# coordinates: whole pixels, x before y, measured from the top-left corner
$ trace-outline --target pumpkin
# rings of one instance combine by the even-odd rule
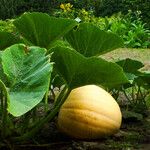
[[[79,139],[96,139],[116,133],[119,129],[121,125],[122,116],[121,113],[119,106],[115,100],[110,94],[100,87],[95,85],[87,85],[72,90],[70,94],[64,103],[61,107],[58,116],[58,128],[63,132],[72,137]]]

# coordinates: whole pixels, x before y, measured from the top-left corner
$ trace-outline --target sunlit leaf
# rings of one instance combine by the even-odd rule
[[[50,62],[50,56],[45,56],[46,52],[46,50],[42,48],[36,47],[26,47],[25,45],[21,44],[17,44],[8,48],[4,51],[3,51],[1,59],[2,59],[2,64],[3,70],[7,77],[7,79],[9,83],[9,87],[7,87],[8,92],[9,96],[8,110],[12,115],[16,116],[20,116],[29,111],[39,103],[43,98],[45,94],[49,87],[49,82],[52,69],[52,65]]]

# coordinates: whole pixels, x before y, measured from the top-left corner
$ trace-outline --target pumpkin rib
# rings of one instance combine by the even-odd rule
[[[80,110],[87,111],[85,110],[93,112],[96,114],[96,113],[100,115],[101,113],[101,117],[103,115],[113,121],[119,121],[117,119],[113,118],[114,119],[110,118],[109,114],[107,114],[104,112],[108,110],[108,108],[105,109],[104,107],[103,110],[100,111],[99,109],[93,109],[95,110],[91,109],[91,107],[95,108],[93,107],[97,108],[93,105],[92,107],[92,103],[90,106],[85,104],[86,105],[78,105],[80,104],[76,105],[76,103],[72,103],[74,104],[72,106],[69,102],[67,106],[66,104],[60,109],[65,110],[65,109],[72,110],[70,109],[75,110]],[[113,114],[114,115],[116,114],[111,113],[111,114],[111,118]],[[120,110],[120,108],[118,107],[119,112]],[[121,112],[120,115],[121,117]]]
[[[118,121],[118,116],[117,118],[115,117],[119,114],[117,114],[116,115],[116,111],[110,111],[110,108],[106,107],[101,107],[103,108],[99,109],[98,110],[99,106],[93,103],[84,101],[78,102],[79,101],[74,101],[69,103],[67,102],[66,104],[65,102],[61,109],[64,110],[62,109],[78,110],[76,109],[83,110],[87,110],[95,112],[95,113],[103,115],[115,121]],[[116,104],[115,110],[119,110],[117,112],[121,110],[120,109],[117,105],[118,105],[116,101]],[[120,112],[120,116],[121,118],[121,114]]]
[[[63,107],[62,112],[63,110],[65,114],[65,110],[67,114],[66,116],[70,117],[71,119],[71,110],[72,112],[72,116],[74,116],[75,112],[77,114],[78,118],[72,117],[75,119],[81,119],[86,122],[88,119],[98,120],[102,118],[106,121],[107,119],[107,121],[113,123],[111,124],[115,126],[113,127],[117,127],[120,126],[120,123],[117,122],[112,119],[108,116],[107,116],[104,114],[100,114],[96,112],[91,111],[93,110],[89,110],[85,109],[87,110],[75,108],[76,109],[72,110],[68,108],[66,109],[66,108],[64,109]],[[92,125],[99,126],[98,124],[94,124]],[[82,116],[85,115],[84,117]],[[68,113],[69,111],[69,115]],[[94,117],[95,116],[97,117]]]
[[[63,117],[63,121],[67,122],[66,123],[64,127],[64,125],[60,125],[59,123],[59,126],[60,130],[67,134],[72,136],[76,138],[83,138],[88,139],[95,138],[93,139],[97,138],[101,138],[100,137],[108,135],[108,133],[110,134],[115,133],[119,130],[115,129],[112,130],[112,128],[105,128],[101,126],[97,127],[99,128],[93,126],[89,126],[89,124],[86,124],[82,122],[80,122],[76,120],[71,120],[69,119],[71,118],[66,118],[64,119]],[[68,122],[68,125],[66,125],[68,121],[69,123],[70,121],[72,121],[70,122],[74,125],[70,125]],[[80,127],[79,130],[78,128],[78,126]],[[78,129],[77,131],[76,129],[75,131],[75,127],[77,130]]]
[[[98,120],[103,120],[108,123],[109,123],[109,127],[111,123],[111,126],[115,127],[119,127],[120,125],[120,123],[118,123],[110,118],[111,117],[105,116],[102,114],[100,114],[96,112],[94,112],[90,110],[83,110],[85,109],[81,110],[76,108],[77,109],[72,110],[70,109],[69,111],[68,107],[65,111],[64,107],[62,110],[64,114],[65,112],[66,116],[67,117],[71,119],[73,119],[77,121],[80,119],[81,122],[81,118],[85,123],[85,124],[89,122],[92,123],[92,120],[91,122],[86,120],[89,120],[87,119],[94,120],[94,122],[91,126],[95,126],[96,127],[100,126],[101,122],[100,124],[99,121],[98,122],[96,125],[95,121]],[[107,125],[106,123],[105,128]],[[71,110],[72,112],[72,113],[70,112]],[[86,113],[86,118],[85,116]],[[83,116],[84,114],[84,118]],[[76,114],[78,115],[75,115]],[[95,116],[97,117],[94,117]]]

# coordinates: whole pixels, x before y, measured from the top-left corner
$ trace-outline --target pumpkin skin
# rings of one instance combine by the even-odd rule
[[[116,133],[119,129],[121,125],[122,116],[121,113],[119,106],[112,96],[107,92],[103,89],[95,85],[86,85],[72,90],[70,94],[62,106],[61,105],[60,111],[58,115],[58,127],[61,131],[74,138],[81,139],[96,139]]]

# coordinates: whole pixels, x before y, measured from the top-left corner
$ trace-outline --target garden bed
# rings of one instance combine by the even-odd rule
[[[150,118],[145,118],[147,119],[137,122],[127,122],[122,124],[120,131],[116,134],[108,138],[91,141],[83,141],[72,139],[71,138],[66,136],[58,131],[56,125],[56,120],[50,123],[45,124],[43,128],[40,133],[37,134],[32,140],[28,141],[25,143],[7,143],[7,145],[1,147],[1,149],[20,150],[59,150],[110,150],[149,150],[150,146]]]

